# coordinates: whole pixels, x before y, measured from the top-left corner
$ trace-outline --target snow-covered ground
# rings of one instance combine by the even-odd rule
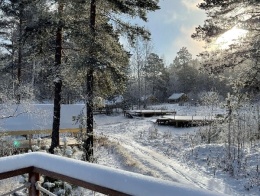
[[[99,138],[103,138],[110,144],[106,144],[101,139],[94,150],[97,163],[111,167],[122,169],[180,183],[189,187],[197,187],[216,192],[231,195],[260,195],[259,187],[251,188],[249,191],[245,189],[247,182],[242,178],[233,178],[228,174],[220,170],[216,170],[208,161],[216,161],[216,158],[222,155],[225,145],[198,145],[193,142],[194,135],[201,127],[183,128],[176,128],[172,126],[158,125],[154,123],[156,117],[128,119],[121,114],[116,114],[111,116],[101,115],[95,115],[96,126],[94,131]],[[201,107],[180,106],[173,104],[166,104],[157,106],[150,109],[162,109],[175,110],[178,115],[194,115],[203,116],[215,114],[224,114],[226,110],[217,108],[213,110],[211,108]],[[50,128],[52,123],[50,116],[45,122],[35,114],[35,116],[29,118],[34,120],[29,127],[25,122],[23,115],[5,120],[1,125],[5,130],[32,129],[32,125],[42,123],[38,128],[43,129]],[[72,116],[77,115],[83,106],[78,105],[74,106],[63,106],[62,119],[61,127],[65,128],[78,126],[72,120]],[[252,168],[259,164],[260,157],[259,146],[256,146],[248,156],[252,157],[250,162]],[[40,111],[50,112],[50,106],[46,106],[42,105]],[[12,129],[15,127],[12,122],[16,122],[16,129]],[[37,118],[41,120],[38,123]]]
[[[232,195],[238,195],[235,190],[235,187],[232,187],[225,183],[224,180],[215,178],[214,177],[196,169],[191,165],[184,162],[183,156],[188,146],[182,139],[189,132],[193,133],[195,129],[180,129],[182,128],[177,129],[172,127],[162,127],[155,125],[151,120],[153,119],[140,119],[136,120],[128,119],[121,119],[117,116],[113,117],[108,117],[98,116],[96,119],[98,126],[95,131],[99,135],[105,136],[113,141],[117,143],[125,149],[125,153],[129,153],[132,161],[136,162],[135,167],[138,168],[141,173],[163,179],[181,183],[189,186],[193,186],[215,191],[215,192],[224,193]],[[106,164],[105,162],[101,162],[99,163]]]

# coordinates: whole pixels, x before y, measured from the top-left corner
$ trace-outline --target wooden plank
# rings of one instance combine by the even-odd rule
[[[31,184],[31,186],[29,188],[29,196],[40,196],[40,191],[38,190],[37,189],[35,185],[37,182],[38,181],[40,180],[40,176],[39,173],[33,172],[29,172],[29,181]]]
[[[19,146],[15,147],[17,149],[27,149],[27,150],[32,148],[33,145],[37,145],[38,147],[38,140],[36,139],[32,139],[30,140],[19,140]],[[79,142],[74,138],[69,137],[67,141],[67,146],[70,146],[79,145]],[[42,140],[39,145],[40,145],[40,147],[46,146],[46,145],[50,146],[51,144],[51,138],[46,138]],[[58,146],[64,146],[64,142],[61,138],[60,145]]]
[[[94,184],[80,180],[54,172],[35,167],[28,167],[24,168],[18,169],[17,170],[0,173],[0,180],[20,175],[27,173],[29,173],[29,179],[33,181],[31,181],[32,185],[30,188],[30,195],[39,195],[36,193],[40,193],[35,189],[34,183],[39,180],[39,174],[54,178],[55,179],[59,179],[70,183],[79,186],[98,192],[109,195],[113,195],[117,196],[118,195],[126,196],[129,195],[124,193],[105,187],[104,187]]]
[[[168,116],[167,116],[159,118],[157,119],[162,119],[162,120],[166,119],[171,120],[188,121],[196,120],[203,121],[212,121],[217,119],[213,116],[184,116],[170,115]]]
[[[0,136],[8,136],[6,135],[13,136],[25,135],[27,136],[27,140],[19,140],[19,146],[15,148],[20,149],[29,149],[34,145],[38,145],[38,143],[37,139],[33,139],[33,135],[40,134],[46,134],[51,135],[52,131],[52,130],[48,129],[50,130],[28,130],[10,131],[0,132]],[[72,128],[68,129],[60,129],[59,133],[71,133],[75,138],[76,134],[81,130],[79,128]],[[71,142],[71,138],[68,142],[67,145],[77,145],[79,144],[75,139],[72,141]],[[50,139],[45,141],[48,141],[44,143],[46,145],[50,145]],[[61,141],[60,144],[61,142],[60,146],[63,146],[65,142]],[[43,146],[43,143],[41,141],[40,146]]]
[[[183,126],[184,127],[189,126],[193,126],[204,125],[209,124],[215,121],[216,119],[215,117],[205,116],[164,116],[166,117],[157,118],[156,123],[157,123],[161,125],[173,125],[177,127]]]
[[[33,171],[33,167],[25,167],[27,168],[16,169],[18,170],[11,171],[0,173],[0,180],[1,180],[12,177],[20,175],[27,173],[29,173]]]
[[[166,110],[126,110],[125,113],[130,115],[133,116],[137,116],[150,117],[155,115],[159,116],[158,115],[175,114],[176,114],[176,111]]]
[[[26,135],[43,134],[51,134],[52,132],[51,128],[46,130],[26,130],[10,131],[6,131],[0,132],[0,135],[8,135],[15,136],[22,135]],[[79,128],[70,128],[68,129],[61,129],[60,128],[59,133],[71,133],[75,134],[79,132],[80,131]]]
[[[84,181],[73,178],[69,176],[67,176],[54,172],[50,171],[40,168],[34,167],[33,170],[34,172],[39,173],[46,176],[56,179],[60,179],[60,180],[68,182],[72,184],[86,188],[96,192],[102,193],[107,195],[120,196],[127,196],[129,195],[124,193],[105,187],[104,187],[94,184]],[[86,170],[85,172],[87,172]]]

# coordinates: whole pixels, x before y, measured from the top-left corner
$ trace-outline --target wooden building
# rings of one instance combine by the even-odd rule
[[[188,101],[188,96],[184,93],[174,93],[168,98],[168,102],[171,103],[182,103]]]

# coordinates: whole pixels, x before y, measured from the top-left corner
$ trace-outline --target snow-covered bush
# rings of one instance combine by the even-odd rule
[[[148,132],[149,136],[147,137],[150,139],[154,139],[158,137],[158,128],[157,130],[156,126],[151,126],[150,128],[149,126]]]
[[[3,134],[1,135],[0,133],[0,157],[4,156],[8,156],[13,154],[15,150],[12,138],[8,136],[6,136]]]

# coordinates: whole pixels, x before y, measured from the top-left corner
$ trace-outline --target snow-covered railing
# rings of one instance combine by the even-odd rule
[[[212,195],[218,195],[218,194],[204,190],[185,186],[180,184],[134,173],[99,165],[50,154],[39,152],[32,152],[30,153],[0,158],[0,179],[4,179],[26,173],[29,173],[29,182],[31,185],[29,188],[29,196],[39,195],[39,191],[36,187],[36,184],[39,180],[40,175],[43,175],[62,180],[78,186],[83,187],[98,192],[110,195],[147,195],[152,196],[165,195],[180,195],[184,196],[205,195],[205,196]]]

